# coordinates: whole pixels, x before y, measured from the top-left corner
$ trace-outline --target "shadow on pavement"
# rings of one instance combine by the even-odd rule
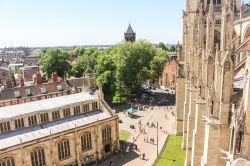
[[[110,160],[114,161],[113,162],[113,166],[121,166],[139,157],[140,157],[138,153],[133,149],[131,149],[129,153],[125,153],[125,155],[122,155],[122,153],[118,154],[115,154],[110,157],[109,157],[102,161],[99,161],[99,162],[98,166],[110,166]]]

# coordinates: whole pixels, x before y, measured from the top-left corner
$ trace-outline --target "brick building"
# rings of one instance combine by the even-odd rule
[[[177,54],[175,53],[171,53],[169,61],[167,62],[164,68],[162,75],[159,80],[159,83],[161,87],[172,89],[175,89],[176,85],[176,70],[177,64],[176,66]]]

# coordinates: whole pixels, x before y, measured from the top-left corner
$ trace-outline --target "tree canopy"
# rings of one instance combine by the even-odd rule
[[[60,77],[64,77],[70,70],[71,69],[70,58],[71,57],[69,53],[60,49],[49,49],[45,51],[45,53],[41,58],[40,62],[43,68],[43,70],[46,74],[47,78],[51,78],[50,77],[52,73],[53,72],[57,72],[57,75]]]
[[[167,49],[163,43],[159,46],[155,47],[149,42],[140,40],[135,42],[123,42],[107,49],[102,49],[92,48],[86,49],[83,47],[76,48],[72,54],[77,55],[77,58],[70,64],[70,53],[57,49],[46,50],[44,55],[42,57],[41,62],[43,69],[49,78],[51,73],[56,71],[59,76],[63,77],[67,73],[75,77],[80,77],[88,73],[96,73],[97,77],[97,86],[101,86],[105,95],[105,99],[110,103],[118,103],[130,100],[140,95],[142,89],[142,85],[149,81],[157,83],[165,64],[168,59],[168,53]]]

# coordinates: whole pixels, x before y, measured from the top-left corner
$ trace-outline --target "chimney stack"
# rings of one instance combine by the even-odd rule
[[[58,81],[58,77],[56,72],[53,72],[51,75],[52,78],[51,78],[53,82],[57,82]]]
[[[5,87],[6,89],[13,88],[12,84],[12,80],[8,78],[8,79],[5,80]]]
[[[24,85],[24,79],[22,78],[20,78],[19,83],[20,81],[20,86],[23,87]]]
[[[35,75],[34,81],[36,85],[38,84],[42,84],[42,79],[40,71],[39,73],[38,71]]]

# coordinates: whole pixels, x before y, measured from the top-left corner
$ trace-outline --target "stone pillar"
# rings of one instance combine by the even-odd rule
[[[189,102],[188,118],[187,125],[187,134],[186,139],[187,137],[186,144],[186,158],[185,165],[187,166],[191,165],[191,160],[193,137],[193,130],[195,126],[195,104],[196,94],[196,90],[191,88],[190,87],[188,94],[190,95]]]
[[[216,147],[219,147],[220,126],[220,125],[217,119],[207,118],[207,121],[205,125],[205,135],[204,144],[204,148],[202,160],[201,166],[218,166],[219,153],[219,149]]]
[[[193,137],[192,154],[192,160],[191,165],[194,166],[201,165],[201,160],[203,153],[204,144],[205,130],[205,126],[204,119],[206,108],[206,104],[205,100],[201,100],[201,99],[196,101],[195,120],[195,127],[193,131]]]
[[[183,117],[183,137],[182,148],[185,149],[186,149],[186,141],[187,137],[186,139],[187,133],[187,122],[188,116],[189,100],[189,96],[190,98],[188,91],[189,83],[187,80],[185,83],[185,92],[184,107],[183,112],[184,110]]]
[[[177,77],[176,92],[176,119],[177,117],[176,122],[176,135],[183,135],[184,123],[185,118],[184,115],[185,114],[184,110],[185,94],[185,79],[180,77]]]

